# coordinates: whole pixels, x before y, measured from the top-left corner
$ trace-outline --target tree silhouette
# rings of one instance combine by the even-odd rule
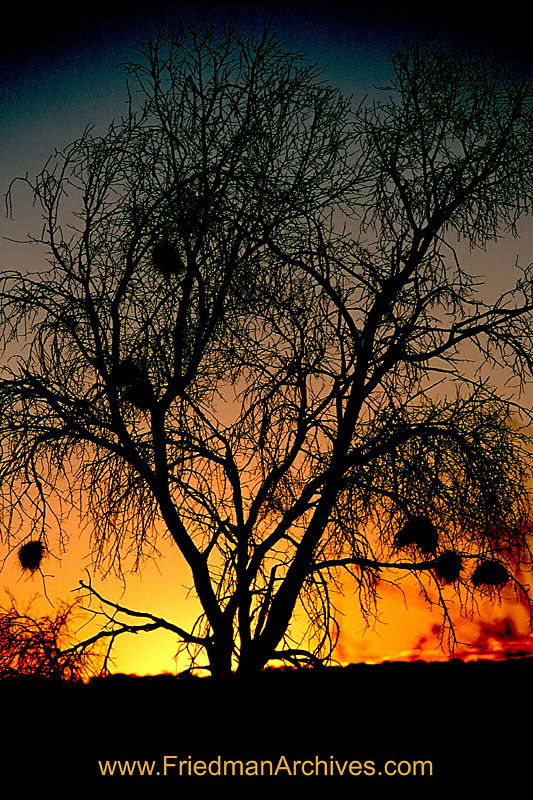
[[[10,605],[0,608],[0,678],[41,678],[73,682],[81,681],[105,671],[106,660],[95,642],[81,648],[74,638],[72,630],[75,617],[80,611],[80,600],[70,604],[62,604],[53,615],[34,615],[30,606],[24,610],[19,609],[14,598],[10,597]]]
[[[413,43],[391,54],[395,78],[376,100],[356,107],[322,80],[321,73],[267,32],[259,36],[186,25],[182,31],[159,30],[127,68],[131,84],[127,114],[100,136],[90,129],[49,161],[31,185],[45,225],[38,241],[48,247],[49,266],[37,272],[3,272],[0,291],[5,359],[0,386],[3,536],[12,545],[41,541],[41,557],[64,543],[63,516],[78,506],[89,521],[96,570],[142,569],[143,558],[157,558],[158,537],[168,538],[186,564],[203,613],[192,630],[107,600],[88,581],[82,586],[100,605],[102,636],[165,627],[175,632],[196,666],[206,657],[213,675],[253,674],[275,658],[298,664],[327,662],[338,638],[335,595],[349,577],[364,614],[374,614],[381,584],[411,572],[431,601],[440,604],[451,640],[450,595],[465,603],[508,586],[525,596],[517,571],[528,559],[530,462],[525,413],[490,382],[501,371],[522,385],[530,375],[533,298],[530,267],[523,268],[515,287],[490,301],[454,246],[458,237],[475,249],[510,231],[532,210],[532,82],[437,44]],[[300,642],[290,624],[297,611],[306,613],[310,626]]]

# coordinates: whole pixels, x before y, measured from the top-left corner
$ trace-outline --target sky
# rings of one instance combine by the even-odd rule
[[[3,197],[14,178],[37,172],[50,154],[81,134],[87,125],[104,126],[125,109],[124,76],[118,65],[131,57],[131,47],[144,38],[153,14],[170,13],[176,16],[235,12],[237,23],[244,28],[268,22],[290,46],[307,54],[311,60],[324,65],[326,80],[358,98],[387,81],[389,74],[388,51],[413,32],[443,35],[459,47],[467,42],[481,51],[493,52],[527,71],[531,68],[526,28],[508,19],[494,19],[467,3],[446,3],[446,9],[432,9],[417,3],[324,3],[205,4],[95,3],[84,9],[42,4],[34,8],[20,4],[13,12],[10,26],[4,26],[0,51],[0,193]],[[406,589],[406,596],[390,591],[378,630],[361,638],[362,623],[349,597],[341,603],[345,617],[340,652],[349,660],[376,660],[411,653],[426,634],[429,638],[428,652],[437,645],[430,631],[436,620],[423,609],[413,588]],[[118,584],[102,583],[108,595],[135,608],[147,608],[156,615],[168,613],[170,597],[175,622],[185,623],[194,618],[194,602],[185,603],[187,592],[186,576],[169,556],[158,563],[149,563],[143,573],[130,579],[125,590]],[[38,573],[29,579],[19,573],[11,556],[0,573],[0,604],[2,587],[24,599],[38,595],[42,604],[45,591],[52,602],[67,596],[85,574],[83,542],[77,543],[77,523],[72,520],[72,546],[67,555],[47,565],[46,584]],[[13,218],[8,218],[0,205],[0,268],[38,266],[42,260],[42,251],[9,240],[20,240],[39,223],[28,191],[19,183],[14,193]],[[143,637],[126,637],[117,650],[117,670],[155,672],[173,669],[174,637],[154,634]],[[512,264],[518,254],[526,260],[532,249],[529,234],[524,242],[505,241],[498,251],[488,248],[483,265],[492,276],[494,292],[506,281],[500,264]],[[522,637],[525,623],[524,611],[504,606],[486,613],[485,619],[500,620],[512,613]],[[476,639],[483,626],[478,622],[464,634]]]

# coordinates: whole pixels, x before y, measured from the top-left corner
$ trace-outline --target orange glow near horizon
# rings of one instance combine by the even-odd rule
[[[450,603],[450,613],[454,623],[457,643],[452,654],[438,643],[442,619],[439,609],[430,607],[421,596],[414,580],[403,580],[400,587],[387,584],[381,589],[376,618],[367,627],[358,607],[357,596],[345,586],[345,593],[337,601],[341,634],[334,656],[339,663],[380,663],[384,661],[445,661],[453,657],[466,661],[477,659],[503,659],[533,654],[533,633],[530,627],[529,609],[506,592],[499,603],[482,602],[468,615],[462,616],[457,603]],[[172,549],[167,545],[159,562],[148,560],[140,572],[126,577],[125,585],[115,577],[93,578],[93,585],[104,597],[127,607],[162,617],[184,627],[192,627],[199,605],[193,594],[188,592],[188,576],[173,556]],[[59,600],[68,600],[81,579],[87,579],[80,541],[74,543],[61,562],[49,558],[43,569],[45,581],[39,572],[29,576],[21,574],[14,551],[2,570],[2,586],[14,595],[21,609],[35,596],[33,611],[37,614],[48,614]],[[114,645],[111,668],[114,673],[149,675],[180,672],[188,667],[185,655],[176,661],[177,637],[171,632],[156,631],[148,633],[120,635]],[[92,630],[90,623],[78,633],[83,635]],[[8,599],[5,594],[0,603],[5,604]]]
[[[145,561],[138,572],[126,575],[124,581],[113,575],[104,577],[89,571],[89,563],[85,556],[87,543],[85,537],[77,540],[73,537],[67,552],[60,560],[48,555],[42,566],[42,573],[24,574],[18,565],[17,550],[13,551],[4,564],[0,576],[0,606],[9,604],[8,592],[13,596],[18,607],[22,612],[30,603],[32,612],[37,616],[53,613],[54,606],[63,601],[70,602],[77,596],[80,580],[87,582],[90,573],[93,587],[106,599],[133,610],[147,612],[187,628],[192,626],[199,610],[199,603],[189,591],[189,575],[169,544],[159,543],[162,559]],[[144,675],[180,671],[188,666],[183,660],[177,666],[174,659],[178,645],[176,635],[167,631],[154,631],[142,634],[124,634],[118,637],[113,648],[111,668],[113,672]],[[84,638],[95,632],[95,624],[89,617],[85,620],[80,619],[80,630],[72,629],[77,638]],[[91,607],[95,611],[99,604],[92,602]],[[132,624],[147,621],[131,619]]]
[[[479,603],[470,613],[460,610],[457,604],[450,603],[449,610],[453,623],[456,642],[452,650],[446,647],[447,634],[441,645],[442,613],[440,609],[430,607],[420,595],[418,588],[413,581],[402,585],[402,589],[388,585],[382,593],[382,600],[378,607],[377,619],[365,630],[365,624],[347,594],[343,599],[340,607],[345,616],[335,657],[342,663],[379,663],[385,661],[445,661],[453,658],[465,661],[481,659],[498,660],[522,656],[533,656],[533,635],[529,610],[525,604],[504,592],[500,601]]]

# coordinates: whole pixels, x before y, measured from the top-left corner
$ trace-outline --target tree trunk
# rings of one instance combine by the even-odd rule
[[[212,644],[208,646],[209,665],[212,677],[219,679],[225,679],[231,677],[232,673],[232,664],[233,640],[231,627],[220,626],[214,635]]]
[[[270,657],[264,658],[261,654],[252,641],[244,652],[242,649],[236,674],[239,679],[250,679],[255,677],[260,674]]]

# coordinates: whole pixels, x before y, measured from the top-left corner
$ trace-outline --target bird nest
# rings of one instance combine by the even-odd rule
[[[490,587],[501,587],[508,583],[510,576],[505,566],[500,562],[496,560],[484,560],[478,563],[472,575],[472,582],[475,587],[483,586]]]
[[[434,553],[438,545],[438,533],[433,523],[426,516],[418,515],[409,518],[395,536],[395,544],[396,548],[403,548],[415,545],[422,553]]]
[[[147,371],[144,363],[135,360],[131,357],[126,357],[120,361],[112,370],[112,378],[116,385],[121,386],[125,386],[132,385],[140,381],[147,380]]]
[[[149,410],[153,401],[153,389],[147,373],[146,367],[130,358],[125,358],[118,363],[112,372],[112,377],[116,385],[123,389],[122,396],[125,401],[130,403],[142,410]]]
[[[158,272],[166,277],[177,274],[183,271],[184,265],[177,248],[173,243],[164,240],[155,244],[151,253],[152,263],[154,267]]]
[[[463,564],[462,557],[456,552],[452,550],[446,550],[436,559],[435,572],[440,581],[445,584],[453,583],[459,579]]]
[[[153,400],[153,390],[150,381],[147,379],[137,381],[126,386],[123,395],[123,399],[135,406],[139,409],[145,411],[151,407]]]
[[[44,548],[42,543],[36,539],[32,541],[28,542],[20,547],[18,553],[19,562],[23,570],[34,572],[40,567],[44,554]]]

